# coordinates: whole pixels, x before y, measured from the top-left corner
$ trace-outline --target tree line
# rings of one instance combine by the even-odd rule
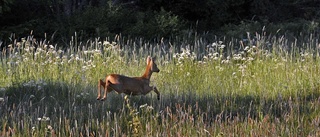
[[[316,31],[320,29],[318,23],[320,16],[320,1],[316,0],[199,0],[119,0],[1,0],[0,3],[0,38],[3,41],[13,34],[20,35],[26,35],[32,30],[39,37],[43,37],[45,33],[54,35],[54,37],[62,41],[69,37],[75,32],[79,32],[83,38],[97,37],[101,37],[119,34],[140,37],[152,38],[157,36],[166,37],[181,35],[186,31],[191,29],[200,32],[210,32],[228,34],[236,34],[237,30],[242,31],[248,31],[256,29],[262,26],[271,25],[298,32],[305,31]]]

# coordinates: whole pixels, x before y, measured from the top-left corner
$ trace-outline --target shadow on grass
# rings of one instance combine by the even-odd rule
[[[177,110],[177,104],[185,108],[192,107],[193,113],[197,114],[198,112],[207,113],[210,117],[214,117],[223,113],[228,116],[255,117],[262,114],[267,114],[279,117],[294,110],[301,114],[312,112],[310,104],[311,103],[318,101],[320,94],[316,89],[305,94],[297,95],[295,97],[291,97],[284,98],[280,97],[276,98],[271,98],[246,95],[237,95],[233,96],[227,95],[215,95],[215,94],[199,97],[194,92],[189,92],[178,95],[169,94],[162,94],[159,102],[154,93],[143,96],[136,96],[130,97],[132,106],[138,108],[142,105],[147,104],[153,106],[156,112],[166,109],[167,106],[174,111]],[[23,110],[22,112],[25,113],[37,111],[39,116],[43,115],[50,116],[56,113],[61,113],[58,111],[62,111],[66,114],[74,113],[78,110],[83,110],[83,108],[91,108],[95,113],[96,117],[102,117],[107,112],[112,113],[116,112],[117,113],[121,112],[124,106],[124,94],[118,94],[114,92],[109,93],[106,101],[100,101],[94,100],[98,90],[94,87],[84,87],[80,85],[70,85],[59,82],[50,83],[30,82],[27,84],[22,84],[7,88],[1,94],[6,97],[2,106],[6,108],[0,110],[8,111],[19,108]],[[2,111],[3,114],[6,111]]]
[[[27,84],[20,84],[7,88],[0,94],[5,98],[0,104],[0,114],[1,116],[0,123],[7,123],[6,128],[22,121],[29,122],[31,126],[40,121],[48,121],[50,125],[63,128],[58,124],[62,121],[69,124],[68,126],[73,127],[82,126],[78,132],[86,132],[86,125],[92,121],[122,121],[122,126],[127,127],[128,118],[130,114],[124,98],[125,95],[114,92],[109,93],[106,101],[100,101],[96,100],[97,88],[91,86],[73,85],[69,85],[65,83],[57,82],[30,82]],[[161,95],[161,100],[156,100],[156,94],[152,93],[145,96],[139,96],[129,97],[131,107],[139,112],[145,104],[152,107],[152,115],[157,116],[160,124],[163,119],[172,119],[172,114],[180,118],[186,115],[193,117],[195,124],[200,116],[202,121],[209,125],[218,120],[223,121],[227,121],[237,119],[243,121],[249,118],[261,120],[267,115],[274,118],[282,119],[289,114],[303,115],[312,117],[312,114],[318,114],[316,106],[319,106],[319,94],[318,90],[311,90],[307,93],[293,96],[273,98],[244,95],[226,95],[210,94],[203,96],[198,96],[192,92],[188,92],[181,94],[166,93]],[[98,130],[98,127],[92,126],[91,130]],[[57,130],[67,132],[67,130],[57,129]]]

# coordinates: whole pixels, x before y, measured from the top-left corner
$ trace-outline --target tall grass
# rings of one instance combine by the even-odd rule
[[[0,88],[0,136],[143,136],[287,136],[318,136],[320,132],[319,127],[320,120],[319,101],[319,56],[318,51],[319,43],[317,38],[311,34],[303,39],[292,39],[286,36],[269,36],[258,33],[252,36],[248,34],[247,39],[238,40],[234,39],[219,39],[215,37],[210,40],[200,36],[178,38],[149,42],[142,39],[129,39],[118,36],[114,38],[98,38],[86,41],[78,41],[76,34],[71,40],[68,48],[61,48],[48,40],[37,41],[31,36],[18,40],[14,40],[6,49],[1,52]],[[154,93],[143,96],[128,97],[114,92],[110,93],[104,102],[96,101],[98,79],[103,79],[107,74],[116,73],[132,76],[142,76],[146,64],[145,58],[149,55],[158,56],[157,62],[161,72],[152,76],[152,84],[157,86],[161,94],[161,98],[159,102]]]

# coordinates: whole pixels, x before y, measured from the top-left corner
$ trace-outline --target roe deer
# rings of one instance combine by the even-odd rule
[[[150,80],[150,78],[153,72],[157,72],[158,73],[160,71],[155,63],[155,59],[148,56],[146,62],[147,60],[147,64],[145,72],[141,77],[128,77],[123,75],[115,74],[111,74],[107,76],[106,75],[105,82],[104,82],[100,79],[99,78],[98,85],[98,95],[97,100],[101,100],[101,101],[105,100],[107,96],[107,92],[115,91],[119,93],[124,93],[130,95],[138,95],[142,94],[144,95],[148,93],[152,90],[157,94],[157,98],[159,101],[160,97],[160,93],[155,86],[149,86]],[[101,97],[101,87],[102,85],[104,89],[104,94],[102,99]]]

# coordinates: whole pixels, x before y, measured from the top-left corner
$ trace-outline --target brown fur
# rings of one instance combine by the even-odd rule
[[[158,73],[160,71],[154,61],[156,61],[149,56],[147,58],[147,64],[145,72],[141,77],[128,77],[123,75],[115,74],[111,74],[107,76],[106,77],[105,82],[104,82],[100,79],[99,78],[98,85],[98,95],[97,100],[105,100],[107,96],[107,92],[115,91],[119,93],[124,93],[128,95],[145,95],[151,91],[152,89],[157,95],[158,101],[160,98],[160,94],[156,87],[154,86],[149,86],[150,82],[150,78],[153,72],[157,72]],[[101,97],[101,86],[102,86],[104,90],[104,94],[102,99]]]

